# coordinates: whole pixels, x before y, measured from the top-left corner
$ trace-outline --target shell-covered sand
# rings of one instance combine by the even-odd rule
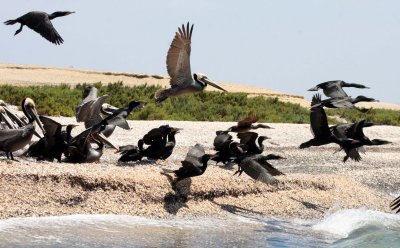
[[[180,216],[219,215],[231,213],[271,214],[284,217],[319,218],[332,209],[343,208],[364,208],[390,212],[388,205],[393,198],[389,193],[399,192],[400,184],[400,146],[400,127],[378,126],[367,128],[364,132],[371,138],[380,138],[390,140],[393,144],[377,147],[367,147],[361,163],[352,162],[342,163],[343,152],[333,153],[338,149],[335,145],[301,150],[297,148],[299,144],[311,138],[308,125],[285,124],[269,124],[275,129],[261,130],[257,131],[272,138],[266,142],[266,153],[275,153],[285,156],[287,160],[271,162],[287,175],[278,177],[279,183],[276,187],[256,182],[244,174],[239,177],[233,175],[237,167],[230,168],[221,168],[211,162],[204,175],[184,181],[173,190],[169,178],[161,173],[163,168],[178,168],[189,148],[197,143],[203,144],[208,152],[212,153],[212,145],[216,130],[226,129],[235,123],[213,122],[143,121],[130,121],[131,130],[127,131],[117,128],[110,140],[118,146],[135,143],[150,129],[165,124],[184,129],[176,136],[177,145],[172,156],[165,161],[154,162],[145,159],[141,162],[117,164],[118,156],[113,149],[107,149],[100,163],[88,164],[77,164],[37,162],[30,158],[19,158],[19,163],[0,158],[0,219],[19,216],[36,216],[93,213],[125,214],[158,217]],[[75,122],[73,118],[59,117],[55,120],[65,124]],[[82,125],[73,131],[75,135],[83,129]]]
[[[121,81],[126,85],[130,86],[147,84],[148,85],[160,85],[166,88],[169,84],[169,77],[160,75],[155,75],[139,74],[123,72],[111,72],[84,70],[72,68],[49,67],[33,65],[5,64],[0,64],[0,84],[10,84],[19,86],[34,85],[57,85],[62,84],[75,85],[81,83],[94,83],[101,82],[105,84]],[[238,92],[247,93],[251,96],[255,96],[278,97],[281,101],[294,103],[306,107],[310,107],[310,101],[301,96],[277,91],[269,89],[228,82],[218,82],[221,86],[229,92]],[[359,107],[389,109],[400,110],[400,105],[381,102],[374,102],[372,103],[360,103]],[[205,89],[213,91],[217,89],[212,87],[208,87]]]

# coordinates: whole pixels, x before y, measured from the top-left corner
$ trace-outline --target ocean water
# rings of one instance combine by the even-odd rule
[[[328,215],[322,220],[309,221],[299,220],[286,220],[273,217],[263,217],[231,215],[225,218],[175,218],[166,220],[150,219],[141,217],[118,215],[75,215],[55,217],[42,217],[14,218],[0,221],[0,247],[400,247],[400,215],[389,214],[376,211],[357,209],[349,209],[347,210],[339,210]]]

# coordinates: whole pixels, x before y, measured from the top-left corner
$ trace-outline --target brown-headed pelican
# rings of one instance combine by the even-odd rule
[[[28,26],[31,29],[37,32],[43,37],[49,41],[57,45],[62,44],[63,40],[56,30],[52,24],[51,20],[55,18],[65,16],[76,12],[64,11],[58,11],[51,14],[50,15],[44,12],[38,11],[32,11],[16,19],[12,20],[5,21],[4,24],[8,25],[12,25],[17,23],[21,24],[20,28],[15,32],[15,36],[16,35],[21,32],[24,25]]]
[[[322,83],[321,83],[310,89],[307,91],[317,91],[320,89],[322,89],[324,93],[327,97],[334,98],[336,98],[349,97],[343,89],[343,87],[352,87],[365,89],[369,89],[370,88],[363,85],[354,83],[348,83],[341,80],[335,80],[333,81],[329,81]]]
[[[188,152],[184,161],[181,161],[182,165],[178,170],[174,170],[164,169],[164,173],[172,173],[176,175],[176,182],[186,178],[198,176],[202,175],[206,171],[208,162],[214,155],[206,154],[202,145],[196,144],[195,146],[190,148]]]
[[[36,110],[34,101],[30,98],[25,98],[22,102],[22,109],[29,121],[27,125],[21,128],[15,129],[6,129],[0,130],[0,150],[6,152],[6,157],[15,160],[12,153],[16,151],[21,149],[30,143],[35,130],[35,126],[34,122],[36,121],[44,134],[44,130],[40,121]]]
[[[168,51],[167,58],[167,70],[170,77],[171,77],[170,82],[171,87],[166,89],[159,90],[155,95],[155,100],[159,103],[172,96],[178,96],[183,94],[195,92],[204,90],[207,85],[208,84],[218,89],[227,92],[215,83],[209,80],[204,74],[198,73],[194,73],[192,78],[191,68],[190,64],[191,42],[192,33],[193,29],[193,25],[190,27],[188,22],[185,28],[183,24],[181,29],[179,27],[172,42]]]
[[[254,124],[260,119],[256,116],[249,116],[244,119],[239,121],[236,125],[229,128],[228,131],[233,132],[239,133],[243,132],[247,132],[253,129],[263,128],[266,129],[273,129],[269,126],[264,124]]]

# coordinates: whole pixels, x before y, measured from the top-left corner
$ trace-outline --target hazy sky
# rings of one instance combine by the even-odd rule
[[[200,0],[196,1],[180,0],[139,1],[127,0],[106,1],[102,0],[68,1],[40,0],[10,0],[0,8],[0,15],[3,21],[14,19],[31,10],[41,10],[49,13],[60,10],[76,11],[75,14],[53,20],[54,25],[65,41],[61,46],[53,45],[26,27],[19,35],[13,36],[19,26],[0,25],[0,63],[18,63],[68,67],[167,75],[165,61],[167,51],[178,26],[189,21],[195,24],[192,40],[192,50],[191,61],[192,72],[203,72],[211,79],[260,86],[310,97],[312,93],[305,91],[318,83],[330,80],[341,79],[349,82],[362,83],[370,86],[371,90],[350,90],[350,94],[354,96],[361,94],[385,101],[399,103],[400,61],[400,1],[345,0],[341,1],[323,0],[264,1]]]

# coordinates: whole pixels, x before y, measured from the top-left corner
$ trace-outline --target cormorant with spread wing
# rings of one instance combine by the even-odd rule
[[[38,33],[43,37],[49,41],[57,45],[62,44],[63,40],[54,27],[51,20],[55,18],[65,16],[76,12],[64,11],[58,11],[51,14],[50,15],[44,12],[38,11],[32,11],[16,19],[3,22],[7,25],[12,25],[17,23],[21,24],[20,28],[15,32],[15,36],[16,35],[21,32],[24,25],[28,26],[31,29]]]

